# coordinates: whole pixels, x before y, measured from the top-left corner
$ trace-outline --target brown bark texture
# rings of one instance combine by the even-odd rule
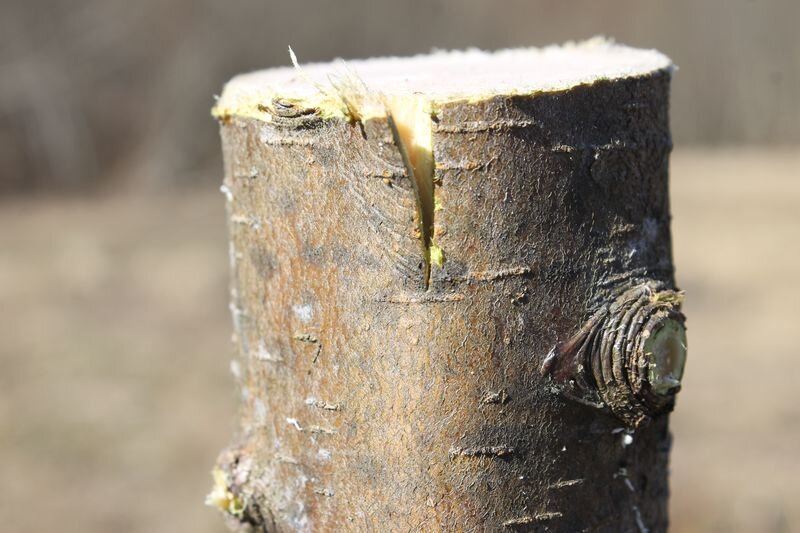
[[[445,255],[442,266],[432,265],[429,284],[420,242],[417,198],[388,118],[320,117],[314,109],[295,109],[285,102],[272,102],[272,121],[237,115],[220,117],[231,237],[232,300],[237,354],[234,363],[242,391],[241,430],[217,462],[218,502],[232,528],[244,531],[559,531],[658,532],[667,528],[668,418],[678,387],[654,386],[652,355],[643,344],[667,321],[682,328],[681,295],[674,286],[669,223],[668,158],[671,146],[667,115],[670,70],[595,82],[563,90],[445,102],[432,111],[435,211],[433,238]]]

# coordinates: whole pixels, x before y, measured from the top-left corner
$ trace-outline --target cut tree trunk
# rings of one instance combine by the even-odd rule
[[[491,530],[656,532],[667,528],[668,415],[680,385],[686,347],[680,293],[674,288],[668,206],[668,96],[672,65],[663,55],[595,40],[577,45],[487,53],[467,52],[277,69],[238,77],[228,84],[213,113],[221,122],[231,242],[232,310],[238,354],[232,366],[242,389],[241,432],[219,459],[209,503],[222,509],[233,529],[264,531],[461,531]]]

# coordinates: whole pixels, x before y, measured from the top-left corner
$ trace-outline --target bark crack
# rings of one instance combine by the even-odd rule
[[[432,149],[432,113],[430,102],[417,95],[406,97],[386,97],[386,112],[394,141],[400,152],[406,170],[412,182],[416,198],[418,231],[422,249],[425,288],[429,290],[432,265],[441,266],[444,260],[443,251],[433,242],[435,205],[434,176],[435,166]]]

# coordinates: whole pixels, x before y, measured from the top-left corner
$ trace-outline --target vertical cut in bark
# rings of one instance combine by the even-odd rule
[[[469,51],[277,69],[239,76],[228,84],[214,111],[221,124],[231,239],[232,308],[242,399],[241,430],[219,460],[209,502],[223,510],[233,529],[264,531],[474,531],[479,530],[664,531],[667,524],[668,417],[682,378],[686,345],[681,293],[675,288],[670,243],[667,163],[671,145],[667,115],[671,62],[661,54],[596,40],[580,44],[489,53]]]
[[[423,254],[425,287],[429,287],[432,263],[441,267],[443,260],[441,251],[432,241],[434,226],[434,162],[432,152],[432,112],[429,102],[422,96],[413,95],[386,98],[386,112],[389,125],[392,131],[394,142],[401,154],[406,168],[406,175],[410,177],[413,184],[417,201],[417,212],[419,237]]]

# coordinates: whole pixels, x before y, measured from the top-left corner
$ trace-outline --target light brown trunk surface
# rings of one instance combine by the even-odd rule
[[[229,84],[214,112],[221,122],[231,236],[232,304],[243,404],[241,432],[220,458],[210,502],[223,510],[233,528],[269,531],[665,531],[667,523],[668,418],[684,365],[685,339],[671,260],[667,179],[670,142],[667,112],[671,64],[660,54],[595,41],[563,48],[484,54],[442,54],[409,60],[382,60],[269,71],[240,77]]]

